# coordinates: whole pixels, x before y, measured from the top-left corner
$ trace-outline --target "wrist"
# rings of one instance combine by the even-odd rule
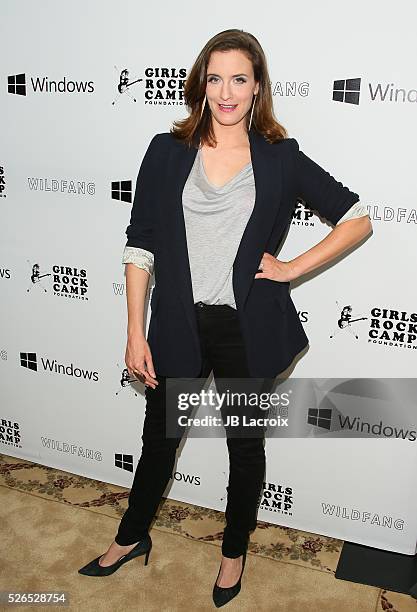
[[[287,262],[287,263],[289,267],[290,275],[290,281],[297,279],[298,277],[302,275],[302,270],[300,270],[300,267],[298,261],[297,263],[297,258],[294,259]]]
[[[142,327],[135,325],[137,326],[128,326],[127,329],[127,335],[128,339],[135,337],[135,338],[140,337],[144,337],[144,331]]]

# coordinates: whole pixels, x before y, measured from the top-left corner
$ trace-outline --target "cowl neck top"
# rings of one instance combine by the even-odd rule
[[[223,185],[217,186],[210,182],[205,171],[201,151],[199,147],[189,175],[184,186],[182,200],[193,292],[194,303],[199,301],[209,304],[226,304],[236,309],[232,281],[233,263],[244,231],[253,209],[256,194],[252,163],[247,164]]]

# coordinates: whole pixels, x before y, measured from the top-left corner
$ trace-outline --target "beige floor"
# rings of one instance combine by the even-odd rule
[[[153,547],[147,568],[143,564],[143,557],[131,561],[110,577],[98,578],[80,576],[77,569],[107,549],[114,536],[118,519],[110,514],[102,504],[77,505],[72,491],[72,501],[54,496],[54,488],[48,493],[48,485],[65,490],[65,479],[72,475],[2,455],[3,478],[0,482],[1,559],[0,564],[0,591],[67,591],[70,603],[67,609],[88,612],[93,609],[122,611],[137,610],[149,612],[189,610],[203,611],[216,609],[211,599],[212,584],[217,574],[220,556],[219,541],[205,536],[201,539],[186,536],[163,518],[160,526],[155,525],[151,531]],[[269,552],[266,546],[258,546],[248,556],[240,594],[223,608],[232,611],[289,611],[370,612],[386,610],[393,612],[417,612],[417,601],[406,595],[383,591],[377,588],[335,579],[332,570],[317,561],[313,567],[307,557],[291,559],[291,554],[279,560],[262,555]],[[112,496],[120,497],[120,492],[126,497],[127,490],[102,483],[104,487],[112,487]],[[168,513],[178,520],[179,506],[175,501]],[[23,609],[52,609],[48,606],[18,606]],[[43,487],[38,475],[42,472],[48,477]],[[190,526],[192,517],[183,510],[180,519],[188,518]],[[80,487],[80,500],[86,497],[85,487]],[[23,468],[27,479],[15,477]],[[80,480],[76,475],[72,482]]]

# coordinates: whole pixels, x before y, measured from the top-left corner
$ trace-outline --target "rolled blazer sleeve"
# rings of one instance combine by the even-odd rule
[[[158,135],[157,133],[152,139],[141,162],[137,178],[134,199],[131,212],[130,223],[126,229],[127,241],[125,247],[134,247],[144,249],[154,254],[154,215],[152,195],[157,177],[155,163],[155,146]]]
[[[297,194],[309,206],[335,226],[338,222],[353,205],[360,200],[359,195],[351,190],[333,177],[329,172],[324,169],[300,150],[298,143],[295,139],[291,139],[293,143],[295,159],[295,167]]]

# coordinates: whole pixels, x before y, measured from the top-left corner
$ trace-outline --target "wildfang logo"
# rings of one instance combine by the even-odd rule
[[[103,457],[102,452],[91,448],[86,448],[70,442],[48,438],[41,436],[42,445],[45,449],[73,455],[79,457],[90,460],[99,461],[103,461]]]
[[[28,177],[28,185],[30,190],[37,191],[65,193],[79,195],[95,195],[96,189],[94,182],[80,181],[69,179],[42,178],[34,177]]]
[[[353,508],[342,507],[338,505],[322,502],[322,511],[323,515],[339,518],[359,521],[364,524],[375,525],[378,527],[382,527],[391,529],[394,528],[401,531],[404,529],[405,520],[401,518],[394,518],[390,516],[382,515],[372,512],[360,510]]]
[[[124,283],[115,283],[114,281],[113,286],[113,290],[115,295],[124,295],[125,293],[125,287]]]

